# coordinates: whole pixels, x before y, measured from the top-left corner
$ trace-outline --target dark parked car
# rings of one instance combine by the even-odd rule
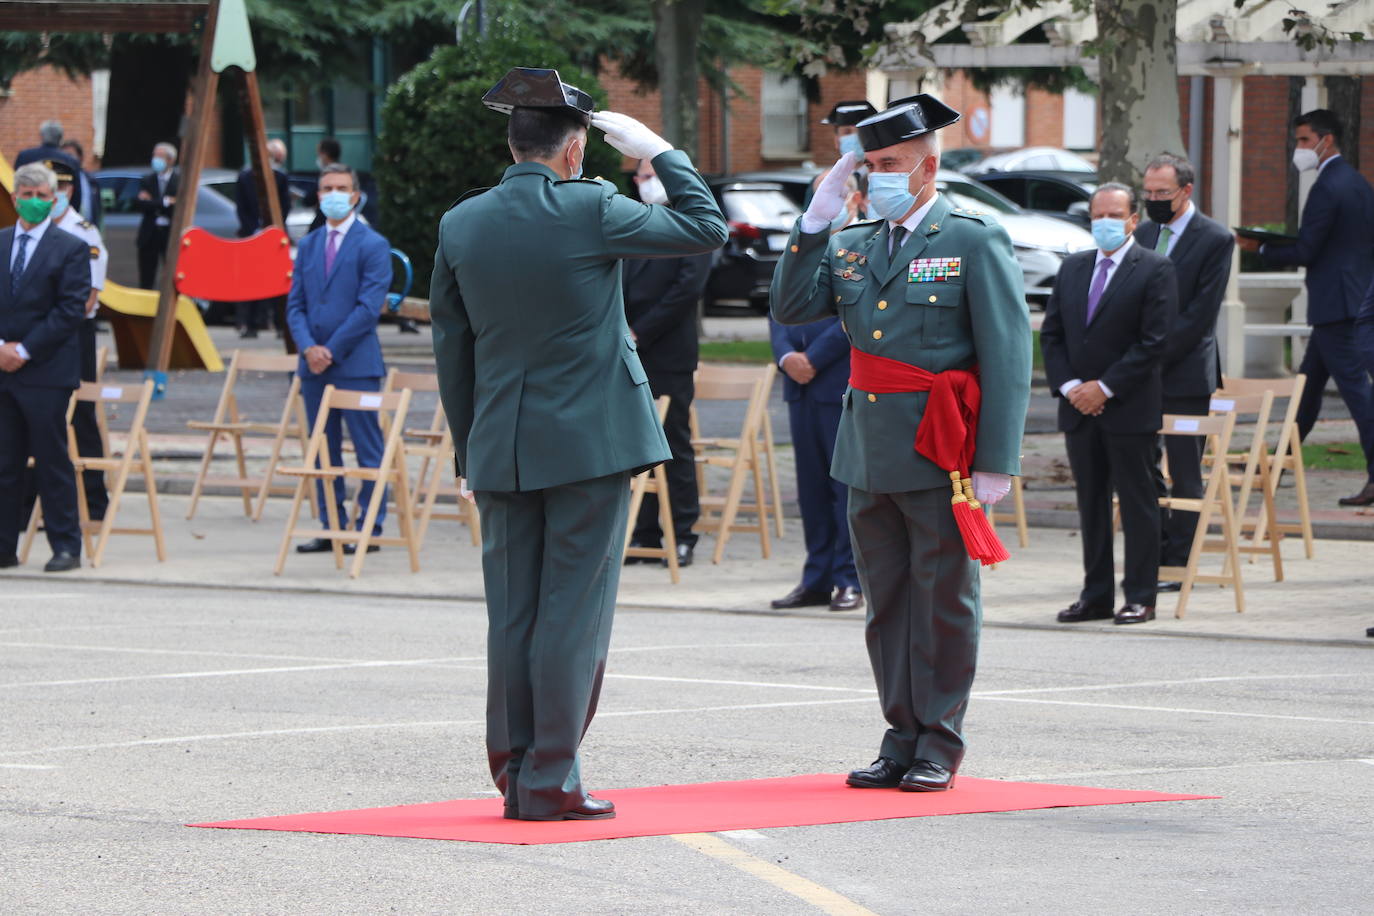
[[[1085,228],[1090,227],[1089,208],[1090,197],[1099,182],[1095,173],[1044,171],[1015,171],[1011,172],[990,172],[976,175],[977,180],[994,189],[1026,210],[1068,221]]]
[[[704,301],[708,308],[724,306],[748,307],[762,314],[768,311],[768,292],[774,269],[801,209],[782,182],[747,179],[741,175],[710,180],[710,185],[729,227],[730,234],[725,246],[715,253]]]

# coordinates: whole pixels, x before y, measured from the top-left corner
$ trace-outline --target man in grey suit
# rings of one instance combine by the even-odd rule
[[[1059,419],[1075,481],[1085,568],[1084,585],[1079,598],[1057,615],[1061,623],[1113,618],[1118,625],[1153,621],[1159,568],[1160,520],[1155,483],[1157,436],[1162,420],[1161,364],[1177,304],[1175,271],[1171,260],[1135,242],[1131,235],[1138,222],[1135,193],[1130,187],[1109,181],[1095,191],[1090,201],[1093,234],[1099,250],[1074,253],[1064,260],[1046,308],[1040,339],[1051,393],[1060,398]],[[1125,604],[1114,612],[1112,489],[1119,497],[1126,552],[1123,582]]]
[[[1178,312],[1167,339],[1161,364],[1163,414],[1208,415],[1211,395],[1220,383],[1215,327],[1232,266],[1235,240],[1228,228],[1201,213],[1191,200],[1195,174],[1188,159],[1166,153],[1156,156],[1146,167],[1143,182],[1147,220],[1136,229],[1135,238],[1141,246],[1167,256],[1174,263],[1178,292]],[[1204,441],[1203,437],[1167,436],[1162,449],[1167,452],[1173,498],[1200,498],[1204,492],[1201,463]],[[1161,511],[1161,566],[1185,566],[1196,527],[1197,513]],[[1158,591],[1179,591],[1180,582],[1159,582]],[[1157,486],[1160,496],[1168,495],[1162,473],[1157,470]]]
[[[458,474],[474,492],[481,512],[488,627],[487,753],[492,776],[505,801],[505,817],[529,820],[599,819],[615,816],[613,803],[588,796],[582,785],[578,746],[593,717],[606,661],[627,521],[630,475],[671,458],[624,310],[620,259],[701,254],[725,244],[727,228],[710,190],[686,156],[632,118],[605,111],[593,117],[588,94],[561,82],[556,71],[516,68],[483,98],[488,107],[510,113],[509,144],[515,161],[496,187],[470,193],[442,218],[431,286],[431,307],[442,402],[453,432]],[[580,179],[589,125],[624,155],[651,161],[672,206],[650,206],[619,194],[610,182]]]

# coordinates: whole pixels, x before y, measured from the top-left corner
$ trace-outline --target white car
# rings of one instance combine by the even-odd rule
[[[1027,212],[995,191],[969,177],[957,172],[941,170],[936,177],[937,189],[948,197],[955,207],[988,212],[1005,228],[1012,241],[1015,255],[1023,271],[1027,299],[1043,307],[1048,298],[1063,259],[1070,253],[1095,247],[1092,234],[1066,221]]]
[[[991,155],[964,168],[965,174],[976,175],[988,172],[1003,171],[1097,172],[1097,166],[1081,156],[1063,149],[1048,147],[1030,147],[1014,151]]]

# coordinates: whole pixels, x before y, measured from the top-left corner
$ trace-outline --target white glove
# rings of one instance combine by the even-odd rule
[[[671,144],[637,120],[623,114],[604,110],[591,116],[591,125],[604,131],[606,141],[624,155],[632,158],[651,160],[660,154],[673,148]]]
[[[466,478],[460,478],[459,483],[460,497],[475,505],[475,499],[474,492],[467,487]]]
[[[848,194],[847,181],[859,163],[859,157],[848,151],[835,163],[817,188],[811,202],[802,218],[802,230],[810,235],[829,228],[832,222],[844,208]]]
[[[999,502],[1010,492],[1012,485],[1012,478],[1008,475],[996,473],[974,471],[971,478],[974,495],[978,502],[986,506],[994,506]]]

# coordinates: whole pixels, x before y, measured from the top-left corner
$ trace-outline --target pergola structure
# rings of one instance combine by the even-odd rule
[[[1240,225],[1242,132],[1244,107],[1244,76],[1305,76],[1302,104],[1305,110],[1325,105],[1322,77],[1374,74],[1374,41],[1314,41],[1312,49],[1304,49],[1294,37],[1361,33],[1374,37],[1374,0],[1347,0],[1323,6],[1323,16],[1306,21],[1295,14],[1292,0],[1258,0],[1236,10],[1233,0],[1178,0],[1176,28],[1178,75],[1212,79],[1212,158],[1208,164],[1209,213],[1229,227]],[[1070,0],[1050,0],[1032,9],[1013,9],[975,22],[960,21],[966,0],[946,0],[911,22],[888,25],[885,45],[871,64],[880,74],[895,75],[934,69],[1015,69],[1037,67],[1081,67],[1094,79],[1097,71],[1095,59],[1083,55],[1082,44],[1098,36],[1093,10],[1076,9]],[[1239,297],[1238,272],[1233,269],[1218,330],[1225,372],[1243,375],[1245,344],[1245,311]],[[1194,92],[1190,137],[1195,162],[1201,158],[1202,92]],[[1292,325],[1306,325],[1305,293],[1293,302]],[[1305,172],[1300,179],[1300,196],[1304,201],[1314,176]],[[1283,31],[1284,19],[1299,19],[1293,34]]]
[[[261,212],[284,233],[283,216],[267,154],[265,124],[256,75],[256,62],[244,0],[9,0],[0,0],[0,31],[57,32],[95,32],[190,33],[201,30],[201,51],[197,74],[192,86],[192,109],[183,143],[180,168],[180,185],[185,203],[174,208],[156,316],[153,322],[146,367],[160,394],[164,391],[174,338],[179,258],[184,234],[192,224],[211,117],[220,73],[241,73],[247,138]]]

